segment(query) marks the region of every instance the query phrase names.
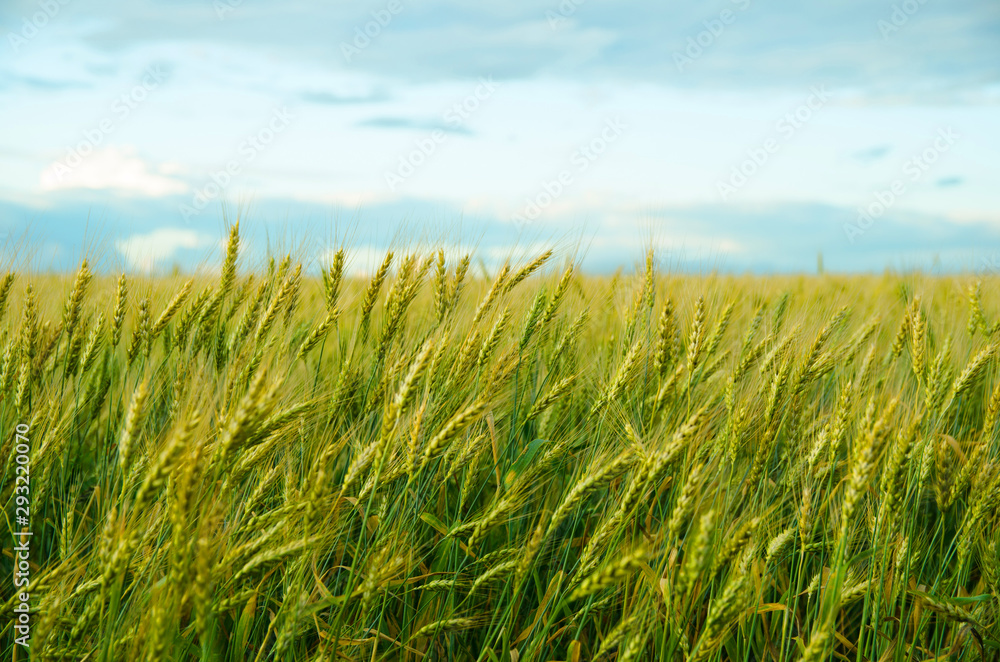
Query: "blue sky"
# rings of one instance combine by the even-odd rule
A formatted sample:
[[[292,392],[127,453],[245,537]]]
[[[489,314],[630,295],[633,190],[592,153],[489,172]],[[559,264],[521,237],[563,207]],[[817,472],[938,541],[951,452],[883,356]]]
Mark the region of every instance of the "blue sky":
[[[673,6],[644,1],[456,2],[391,0],[335,4],[261,0],[150,1],[7,0],[0,9],[0,233],[6,236],[4,260],[28,260],[38,268],[67,268],[95,249],[105,267],[147,270],[212,264],[228,217],[241,210],[252,250],[292,247],[320,262],[338,239],[349,239],[359,272],[393,241],[477,248],[487,262],[547,243],[575,249],[594,272],[631,264],[651,242],[675,268],[813,272],[820,251],[829,270],[858,271],[897,268],[996,270],[1000,267],[1000,3],[932,0],[811,2],[729,0]]]

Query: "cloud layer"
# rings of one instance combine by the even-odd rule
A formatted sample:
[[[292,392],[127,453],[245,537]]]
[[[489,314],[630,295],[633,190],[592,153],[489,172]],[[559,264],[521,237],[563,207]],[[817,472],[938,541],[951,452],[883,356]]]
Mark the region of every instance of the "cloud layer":
[[[598,270],[628,262],[650,235],[684,267],[810,271],[820,250],[829,269],[874,270],[906,263],[969,268],[1000,227],[1000,192],[995,185],[995,146],[1000,138],[1000,5],[985,0],[868,2],[849,0],[806,3],[730,0],[666,6],[647,0],[494,1],[472,4],[378,0],[361,5],[265,0],[93,2],[58,2],[42,22],[36,0],[16,0],[0,5],[0,22],[8,29],[0,66],[0,125],[14,128],[0,138],[0,199],[8,232],[51,234],[36,259],[61,265],[97,230],[121,265],[141,270],[199,263],[219,235],[221,205],[251,201],[266,235],[364,217],[365,246],[385,246],[402,223],[422,241],[428,229],[457,223],[495,254],[540,238],[586,237],[587,263]],[[886,208],[859,232],[849,230],[873,204]],[[960,136],[944,151],[934,146],[941,130]]]

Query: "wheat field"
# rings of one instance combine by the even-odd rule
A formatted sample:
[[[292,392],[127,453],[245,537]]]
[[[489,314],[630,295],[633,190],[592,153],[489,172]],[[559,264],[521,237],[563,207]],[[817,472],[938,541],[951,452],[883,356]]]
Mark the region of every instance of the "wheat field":
[[[8,273],[0,281],[0,419],[3,469],[0,496],[10,532],[0,557],[3,649],[12,660],[472,660],[494,662],[609,660],[996,660],[1000,651],[1000,448],[998,444],[1000,309],[996,276],[683,276],[658,269],[655,254],[613,277],[590,276],[551,251],[483,273],[474,255],[396,249],[369,278],[349,278],[343,249],[316,276],[289,255],[256,266],[242,263],[237,223],[216,276],[96,275],[85,262],[74,275]],[[28,571],[13,550],[30,533]],[[15,589],[19,567],[30,583]]]

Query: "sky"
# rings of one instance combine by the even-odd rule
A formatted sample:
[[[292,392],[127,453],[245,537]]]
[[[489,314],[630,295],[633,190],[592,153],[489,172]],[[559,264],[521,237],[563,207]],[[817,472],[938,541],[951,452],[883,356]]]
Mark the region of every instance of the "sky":
[[[1000,3],[989,0],[816,0],[721,0],[699,3],[592,0],[467,2],[388,0],[351,3],[257,0],[31,0],[5,0],[0,6],[0,224],[4,262],[26,262],[36,269],[69,269],[95,251],[103,268],[148,271],[198,268],[217,260],[226,222],[239,217],[249,248],[258,254],[291,248],[318,264],[341,242],[349,243],[356,271],[365,271],[389,245],[471,247],[488,262],[547,245],[571,251],[594,273],[632,265],[651,245],[672,269],[693,271],[816,272],[820,253],[827,271],[1000,271]]]

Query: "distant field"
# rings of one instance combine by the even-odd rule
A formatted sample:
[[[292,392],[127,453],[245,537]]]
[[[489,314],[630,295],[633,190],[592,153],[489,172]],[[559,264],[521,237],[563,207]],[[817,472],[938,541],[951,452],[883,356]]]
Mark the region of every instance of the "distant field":
[[[220,276],[96,276],[84,265],[75,276],[0,275],[0,501],[9,529],[0,556],[4,659],[131,660],[826,660],[992,660],[1000,653],[1000,474],[998,345],[1000,341],[1000,278],[910,276],[685,277],[656,271],[654,256],[616,277],[582,275],[558,253],[502,267],[484,279],[475,256],[396,251],[369,280],[349,279],[341,251],[319,280],[285,255],[258,269],[240,263],[238,227],[233,227]],[[17,557],[27,539],[27,567]]]

